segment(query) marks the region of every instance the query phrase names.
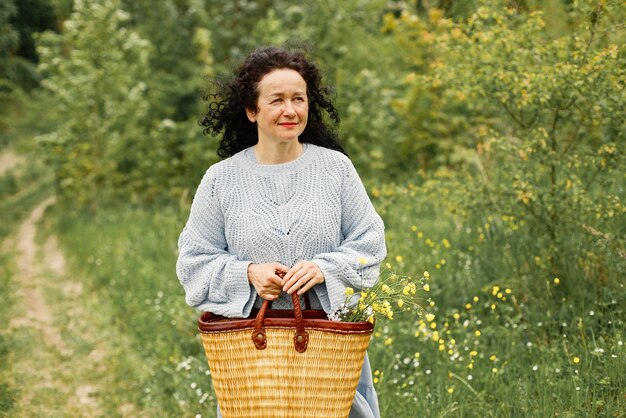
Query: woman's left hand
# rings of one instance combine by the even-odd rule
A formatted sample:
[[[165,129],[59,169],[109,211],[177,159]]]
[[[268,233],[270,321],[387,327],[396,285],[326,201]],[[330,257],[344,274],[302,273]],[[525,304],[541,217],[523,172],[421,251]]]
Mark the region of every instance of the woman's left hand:
[[[315,285],[322,283],[325,281],[324,275],[316,263],[309,261],[303,260],[296,263],[283,277],[283,291],[286,291],[290,295],[297,291],[298,295],[301,295],[310,289]]]

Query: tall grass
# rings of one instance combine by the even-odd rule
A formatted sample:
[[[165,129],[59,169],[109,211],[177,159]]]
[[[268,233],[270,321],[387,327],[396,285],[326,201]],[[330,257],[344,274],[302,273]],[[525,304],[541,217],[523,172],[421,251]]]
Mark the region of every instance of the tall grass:
[[[116,390],[108,394],[111,412],[117,412],[129,402],[144,410],[158,411],[159,416],[188,416],[200,413],[204,416],[214,415],[213,396],[210,392],[210,379],[206,373],[206,363],[196,329],[197,314],[185,304],[183,291],[175,274],[177,237],[182,227],[182,215],[175,210],[148,211],[137,209],[100,211],[96,215],[82,213],[66,216],[65,210],[58,208],[60,238],[72,269],[78,277],[83,277],[86,290],[96,293],[109,302],[103,308],[111,320],[111,326],[127,339],[127,355],[117,360],[113,368],[116,375]]]
[[[417,275],[428,269],[437,318],[430,323],[403,315],[389,322],[379,322],[369,350],[383,416],[543,417],[548,416],[622,416],[626,407],[623,390],[626,385],[623,340],[624,288],[616,276],[591,292],[584,282],[565,288],[564,281],[581,279],[574,276],[558,278],[541,275],[540,265],[534,271],[536,248],[528,247],[528,232],[520,226],[515,230],[506,220],[489,218],[464,221],[448,216],[414,186],[371,189],[387,225],[389,263],[400,273]],[[106,307],[112,325],[129,337],[128,356],[115,365],[119,387],[110,400],[113,411],[130,402],[148,410],[158,410],[164,416],[213,416],[215,402],[202,349],[195,327],[196,313],[185,305],[183,292],[175,275],[176,242],[187,212],[171,208],[157,211],[130,209],[101,210],[97,215],[73,214],[58,209],[58,228],[72,268],[90,290],[110,300]],[[536,287],[544,289],[539,299]]]

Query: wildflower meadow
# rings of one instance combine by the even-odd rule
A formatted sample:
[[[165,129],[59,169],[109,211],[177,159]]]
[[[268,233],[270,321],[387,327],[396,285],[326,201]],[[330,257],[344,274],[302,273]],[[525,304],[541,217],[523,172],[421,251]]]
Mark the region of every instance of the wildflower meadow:
[[[368,351],[382,417],[626,417],[625,283],[626,271],[625,141],[626,7],[622,0],[466,1],[313,0],[309,1],[127,0],[0,0],[0,354],[0,417],[215,417],[217,401],[197,328],[198,313],[186,305],[175,271],[178,237],[187,218],[194,192],[208,166],[218,161],[216,139],[204,136],[197,122],[204,110],[202,94],[213,78],[227,75],[253,47],[270,44],[306,48],[320,66],[342,120],[336,130],[384,223],[388,253],[374,288],[347,288],[345,305],[329,315],[332,320],[369,320],[376,323]]]

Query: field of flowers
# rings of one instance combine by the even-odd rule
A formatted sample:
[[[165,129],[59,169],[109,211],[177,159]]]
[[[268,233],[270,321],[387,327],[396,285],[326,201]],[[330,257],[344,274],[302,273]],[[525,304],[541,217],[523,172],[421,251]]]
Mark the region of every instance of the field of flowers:
[[[542,298],[535,297],[512,267],[511,251],[497,234],[506,234],[510,247],[516,244],[503,229],[518,233],[525,228],[506,219],[488,219],[480,226],[459,224],[439,210],[437,202],[425,198],[417,186],[394,186],[383,190],[375,186],[370,189],[381,214],[386,219],[389,256],[385,264],[400,273],[419,278],[425,270],[430,271],[427,288],[433,303],[426,306],[431,315],[420,317],[413,312],[397,313],[392,320],[378,319],[369,351],[383,415],[403,417],[424,416],[504,417],[509,416],[623,416],[625,409],[624,295],[623,282],[597,288],[580,286],[575,293],[564,291],[570,277],[533,276],[542,290]],[[114,358],[117,385],[104,394],[112,414],[130,401],[144,411],[162,411],[164,416],[214,416],[215,399],[211,388],[210,375],[195,327],[196,313],[184,304],[183,294],[175,276],[176,240],[186,216],[186,208],[159,211],[105,210],[95,216],[68,216],[61,210],[56,212],[62,242],[75,275],[86,277],[85,286],[108,302],[100,309],[117,331],[129,336],[128,358]],[[540,266],[541,253],[529,258],[529,262]]]

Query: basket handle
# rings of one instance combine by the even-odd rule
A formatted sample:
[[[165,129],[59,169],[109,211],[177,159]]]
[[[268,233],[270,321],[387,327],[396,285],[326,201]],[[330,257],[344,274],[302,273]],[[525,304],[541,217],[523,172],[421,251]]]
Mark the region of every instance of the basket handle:
[[[294,336],[294,347],[296,351],[302,353],[306,351],[308,343],[309,336],[305,329],[300,301],[298,295],[294,292],[292,295],[292,300],[294,308],[294,313],[296,325],[296,330]],[[265,299],[258,313],[254,323],[254,329],[252,333],[252,339],[257,349],[262,350],[267,347],[267,342],[266,333],[264,327],[264,323],[266,312],[272,302]]]

